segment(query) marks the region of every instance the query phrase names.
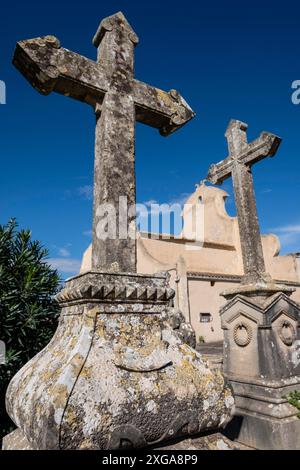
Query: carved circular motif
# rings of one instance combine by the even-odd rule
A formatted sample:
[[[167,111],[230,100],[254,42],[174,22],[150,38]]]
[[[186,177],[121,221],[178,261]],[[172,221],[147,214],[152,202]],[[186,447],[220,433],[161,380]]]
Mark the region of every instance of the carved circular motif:
[[[244,347],[248,345],[251,341],[252,339],[253,333],[252,329],[250,325],[243,321],[241,321],[235,325],[233,332],[233,336],[235,343],[239,346]]]
[[[296,333],[295,329],[293,325],[290,321],[286,320],[283,320],[280,325],[279,328],[279,336],[281,340],[285,345],[290,346],[291,346],[296,338]]]

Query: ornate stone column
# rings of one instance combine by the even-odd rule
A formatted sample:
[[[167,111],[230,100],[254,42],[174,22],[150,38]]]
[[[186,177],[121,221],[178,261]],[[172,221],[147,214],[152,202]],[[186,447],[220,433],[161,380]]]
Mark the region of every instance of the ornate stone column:
[[[233,295],[224,294],[229,300],[221,310],[221,319],[224,332],[224,374],[229,380],[233,388],[236,405],[236,416],[227,429],[229,436],[249,446],[260,449],[300,449],[300,421],[297,417],[297,410],[288,403],[287,396],[291,391],[300,390],[300,352],[299,305],[292,301],[289,296],[291,292],[278,292],[269,294],[257,291],[252,295],[240,293]]]
[[[233,387],[236,404],[236,416],[227,429],[230,436],[247,445],[259,449],[300,449],[300,421],[295,408],[288,404],[287,395],[294,390],[300,390],[300,355],[297,349],[300,344],[299,328],[300,306],[289,298],[294,289],[283,285],[277,285],[266,271],[259,227],[251,168],[256,163],[266,157],[275,155],[281,141],[279,137],[263,131],[259,138],[248,144],[246,132],[248,125],[238,120],[231,120],[225,135],[228,142],[229,156],[223,161],[211,166],[208,175],[208,180],[218,184],[232,175],[238,218],[244,269],[241,285],[222,294],[228,301],[220,311],[222,326],[224,333],[224,372]]]

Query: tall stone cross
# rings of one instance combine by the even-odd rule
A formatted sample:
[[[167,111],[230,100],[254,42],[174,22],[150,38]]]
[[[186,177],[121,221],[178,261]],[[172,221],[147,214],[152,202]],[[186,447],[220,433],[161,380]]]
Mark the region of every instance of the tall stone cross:
[[[178,92],[172,89],[169,93],[153,87],[134,78],[134,48],[138,42],[138,38],[122,13],[120,12],[103,20],[94,36],[93,43],[98,48],[98,58],[95,62],[61,47],[57,38],[49,36],[17,42],[13,63],[37,90],[46,95],[53,91],[63,94],[92,105],[96,112],[95,160],[94,169],[94,212],[93,223],[92,268],[111,271],[136,272],[135,210],[131,210],[127,218],[125,203],[128,208],[136,203],[135,163],[135,120],[158,129],[162,135],[166,136],[178,129],[194,117],[194,113]],[[98,234],[103,220],[103,207],[110,205],[116,210],[117,221],[123,222],[122,230],[117,223],[116,236],[106,239]],[[123,196],[123,210],[119,210],[119,196]]]
[[[262,132],[259,138],[250,143],[247,142],[247,136],[246,132],[248,125],[238,120],[231,120],[225,134],[228,142],[229,156],[224,160],[216,164],[211,166],[208,173],[207,180],[213,184],[220,184],[232,175],[237,212],[244,270],[242,284],[259,284],[271,281],[270,277],[266,272],[261,239],[254,191],[253,178],[251,170],[252,165],[267,157],[273,157],[276,153],[281,141],[279,137],[267,132]]]

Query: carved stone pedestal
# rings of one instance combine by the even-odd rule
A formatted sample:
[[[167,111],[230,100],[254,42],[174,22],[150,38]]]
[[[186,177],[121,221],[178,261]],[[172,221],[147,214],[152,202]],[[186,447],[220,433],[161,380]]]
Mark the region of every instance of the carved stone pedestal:
[[[58,296],[62,309],[60,323],[56,333],[49,345],[20,370],[10,383],[7,394],[7,409],[26,445],[36,449],[114,449],[128,447],[142,447],[165,441],[176,436],[192,435],[199,432],[224,426],[232,416],[233,398],[220,372],[212,372],[196,351],[183,342],[170,326],[169,316],[174,291],[169,289],[166,275],[149,276],[133,274],[90,272],[70,279],[65,288]],[[6,435],[5,448],[10,449],[17,441]]]
[[[286,397],[292,390],[300,390],[300,362],[299,319],[299,306],[289,298],[290,291],[273,293],[271,289],[244,289],[240,286],[241,293],[233,296],[226,294],[231,298],[221,311],[222,325],[224,332],[224,372],[233,387],[236,406],[235,417],[226,429],[227,435],[248,446],[259,449],[300,449],[300,421],[296,416],[297,410],[289,404]]]

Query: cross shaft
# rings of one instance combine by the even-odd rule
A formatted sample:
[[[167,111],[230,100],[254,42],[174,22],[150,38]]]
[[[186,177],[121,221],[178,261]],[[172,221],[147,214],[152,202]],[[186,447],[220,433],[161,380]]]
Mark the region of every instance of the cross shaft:
[[[266,272],[256,206],[252,173],[251,166],[257,162],[269,156],[274,156],[281,142],[280,138],[267,132],[263,132],[258,139],[248,145],[246,132],[248,125],[242,122],[235,120],[231,120],[225,134],[228,142],[229,152],[229,156],[224,160],[216,164],[211,166],[208,173],[207,180],[213,184],[220,184],[232,175],[236,207],[237,211],[242,254],[244,270],[243,284],[251,284],[264,283],[270,281],[270,277]]]

